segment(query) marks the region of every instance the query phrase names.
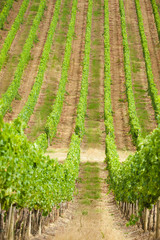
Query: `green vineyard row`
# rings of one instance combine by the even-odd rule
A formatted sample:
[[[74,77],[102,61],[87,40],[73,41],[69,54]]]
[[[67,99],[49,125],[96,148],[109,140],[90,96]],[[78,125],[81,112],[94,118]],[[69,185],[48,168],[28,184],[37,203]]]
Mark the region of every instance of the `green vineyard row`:
[[[105,0],[105,30],[104,34],[105,52],[105,117],[105,121],[106,137],[105,141],[106,145],[106,156],[107,168],[109,172],[108,182],[110,183],[110,187],[113,191],[115,195],[117,201],[127,202],[131,203],[135,203],[138,199],[140,208],[142,209],[145,207],[150,208],[152,204],[155,204],[158,199],[160,195],[160,188],[158,187],[158,183],[160,180],[160,164],[159,160],[160,156],[159,146],[160,142],[159,133],[160,135],[160,129],[155,129],[151,135],[147,136],[145,140],[141,141],[138,151],[132,156],[129,156],[125,162],[120,163],[119,158],[116,147],[115,140],[113,121],[111,102],[111,88],[110,59],[110,50],[109,21],[109,17],[108,0]]]
[[[1,70],[4,63],[7,57],[7,54],[15,37],[16,34],[23,20],[23,18],[27,8],[30,1],[31,0],[24,0],[22,4],[18,14],[6,38],[0,53],[0,70]]]
[[[148,81],[149,91],[152,100],[153,108],[154,106],[155,113],[158,123],[160,122],[159,116],[160,112],[160,99],[158,95],[158,93],[154,80],[154,76],[153,76],[151,60],[149,51],[148,46],[147,40],[144,29],[143,20],[140,4],[139,0],[135,0],[137,15],[138,19],[139,31],[140,33],[143,50],[143,52],[145,60],[146,69]]]
[[[135,145],[138,146],[142,139],[141,134],[141,128],[139,122],[138,116],[137,115],[135,103],[133,90],[132,87],[132,83],[130,61],[130,53],[128,41],[127,36],[126,26],[125,15],[124,5],[123,0],[119,0],[120,13],[121,17],[121,24],[123,43],[124,61],[125,76],[126,82],[126,90],[128,102],[128,107],[129,115],[131,130],[132,138]]]
[[[45,44],[41,58],[39,67],[36,79],[32,89],[30,93],[27,101],[25,105],[20,113],[18,117],[27,124],[29,120],[31,115],[32,114],[38,98],[43,81],[45,71],[47,66],[47,62],[49,58],[49,54],[51,50],[51,48],[53,41],[53,35],[54,35],[58,20],[60,9],[61,4],[61,0],[57,0],[55,7],[54,14],[48,33],[47,39]]]
[[[151,0],[151,2],[153,10],[155,21],[157,29],[159,39],[160,41],[160,17],[158,8],[157,4],[155,0]]]
[[[29,35],[26,41],[22,51],[21,55],[16,71],[14,75],[14,78],[11,84],[8,88],[6,92],[5,92],[0,100],[0,114],[4,116],[9,107],[11,103],[15,97],[18,91],[18,89],[20,85],[22,75],[25,68],[29,60],[30,55],[30,51],[33,45],[33,42],[35,38],[36,34],[36,32],[40,23],[41,19],[43,15],[46,4],[46,0],[41,0],[37,14],[33,22],[33,24],[29,33]]]
[[[0,29],[3,29],[4,24],[8,16],[9,12],[13,5],[14,0],[7,0],[7,1],[0,14]]]
[[[81,137],[77,134],[73,133],[67,157],[64,164],[59,164],[56,160],[52,160],[48,157],[44,156],[40,146],[38,146],[29,142],[23,132],[23,124],[18,118],[10,124],[4,123],[1,116],[0,123],[0,146],[2,159],[1,166],[0,187],[1,191],[0,192],[1,208],[4,210],[8,210],[11,204],[16,204],[17,208],[28,207],[30,210],[35,209],[43,210],[44,215],[48,214],[54,206],[64,201],[71,200],[75,186],[75,180],[78,176],[80,156],[80,147]],[[84,119],[86,112],[86,107],[88,87],[88,76],[89,66],[90,44],[91,28],[92,10],[93,1],[89,0],[85,44],[85,55],[83,65],[83,72],[79,106],[81,106],[81,110],[77,111],[77,118]],[[84,129],[84,121],[81,121],[81,126],[79,125],[80,129]]]
[[[47,122],[45,126],[45,130],[47,135],[47,137],[51,142],[57,131],[57,125],[58,125],[62,110],[63,106],[64,97],[66,90],[65,90],[68,77],[68,72],[70,64],[70,59],[72,47],[72,42],[75,29],[75,24],[77,8],[77,0],[74,0],[73,3],[72,9],[71,18],[67,35],[66,45],[65,48],[65,52],[62,66],[61,77],[58,90],[54,104],[52,108],[52,112],[50,114],[47,119]]]

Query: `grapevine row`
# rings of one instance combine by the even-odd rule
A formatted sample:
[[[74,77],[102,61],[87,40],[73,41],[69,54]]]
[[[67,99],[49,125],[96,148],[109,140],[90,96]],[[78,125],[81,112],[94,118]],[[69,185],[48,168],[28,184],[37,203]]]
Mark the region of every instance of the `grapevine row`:
[[[126,84],[126,90],[128,101],[128,107],[129,115],[131,130],[132,138],[134,143],[138,146],[141,140],[141,128],[139,122],[138,116],[137,115],[134,97],[132,86],[131,72],[130,61],[130,52],[128,43],[126,27],[125,14],[124,5],[123,0],[119,0],[120,11],[121,19],[121,24],[123,43],[124,61],[125,74]]]
[[[105,66],[105,70],[104,72],[105,76],[104,81],[104,111],[105,125],[106,137],[105,141],[106,147],[106,157],[107,167],[109,171],[109,175],[111,187],[113,190],[116,179],[116,174],[118,174],[117,169],[119,166],[119,159],[116,147],[113,120],[111,98],[111,82],[110,61],[110,44],[109,23],[109,7],[108,0],[105,0],[104,11],[105,14],[104,19],[104,48]]]
[[[0,29],[3,29],[4,24],[8,16],[9,12],[13,5],[14,0],[7,0],[7,1],[0,14]]]
[[[158,96],[158,92],[156,86],[154,82],[154,78],[152,70],[152,66],[150,57],[150,53],[149,52],[147,40],[144,29],[143,20],[140,4],[139,0],[135,0],[136,9],[137,13],[138,20],[139,30],[140,33],[143,50],[143,52],[145,60],[146,69],[148,81],[149,91],[152,101],[153,106],[155,111],[155,113],[158,123],[159,123],[160,105],[159,97]]]
[[[0,197],[2,210],[6,210],[7,211],[12,203],[16,204],[17,208],[21,208],[25,207],[31,209],[38,209],[43,210],[43,214],[49,213],[53,207],[61,202],[68,200],[71,200],[75,185],[75,179],[77,178],[78,174],[80,155],[80,147],[81,137],[77,134],[73,133],[68,154],[64,164],[59,164],[56,160],[52,160],[48,157],[43,155],[41,148],[36,145],[29,142],[23,132],[23,125],[19,119],[16,119],[12,124],[4,123],[1,116],[0,123],[0,139],[1,137],[0,147],[2,155],[2,163],[1,167],[2,173],[0,177],[0,183],[1,193]],[[87,20],[86,40],[85,47],[85,56],[83,64],[83,73],[79,107],[82,106],[83,110],[77,112],[78,115],[85,116],[88,87],[88,73],[84,70],[89,70],[90,41],[91,31],[92,6],[93,2],[90,0],[89,1]],[[10,161],[8,162],[8,156],[10,156]],[[84,126],[84,121],[80,123]],[[84,108],[82,105],[83,102]],[[82,130],[83,126],[81,126]]]
[[[14,78],[11,84],[3,96],[0,100],[0,114],[2,114],[4,116],[14,98],[15,98],[16,94],[17,94],[23,72],[29,60],[30,55],[30,51],[33,45],[33,41],[34,41],[39,24],[41,19],[43,15],[46,4],[46,0],[41,0],[37,14],[33,22],[33,24],[29,33],[29,35],[26,41],[22,51],[21,55],[16,71],[14,75]]]
[[[151,2],[153,10],[155,21],[157,29],[159,39],[160,41],[160,17],[158,7],[156,1],[157,0],[151,0]]]
[[[26,124],[29,120],[31,115],[32,114],[38,98],[43,81],[44,75],[46,68],[49,55],[53,41],[53,36],[57,25],[60,9],[61,4],[61,0],[57,0],[55,7],[54,14],[48,33],[47,39],[45,44],[40,62],[40,63],[36,79],[32,89],[30,93],[27,101],[25,105],[20,113],[18,117],[22,119],[22,121],[26,122]]]
[[[72,9],[71,18],[67,35],[66,45],[65,47],[65,51],[62,68],[61,77],[59,84],[59,86],[55,101],[53,107],[52,111],[49,116],[48,115],[47,122],[45,128],[47,136],[47,137],[51,142],[57,131],[57,125],[58,125],[62,110],[65,92],[65,89],[68,77],[68,71],[70,63],[70,59],[72,47],[72,42],[74,33],[77,8],[77,0],[74,0],[73,2]]]
[[[114,193],[117,201],[123,202],[134,203],[138,200],[140,208],[143,209],[144,207],[148,208],[157,201],[160,194],[160,188],[158,187],[158,183],[160,180],[160,164],[159,160],[160,156],[159,148],[160,140],[159,136],[160,132],[160,129],[155,129],[151,135],[147,136],[145,140],[141,141],[141,144],[139,145],[139,149],[133,156],[129,156],[126,161],[121,164],[119,158],[116,147],[115,140],[114,132],[112,111],[111,104],[111,92],[110,87],[111,83],[110,64],[110,58],[109,23],[109,17],[108,0],[105,0],[105,30],[104,34],[105,54],[105,81],[104,85],[105,91],[105,111],[106,145],[106,157],[107,167],[109,171],[109,176],[108,180],[110,184],[110,186]]]
[[[6,59],[7,55],[7,54],[13,41],[22,21],[27,8],[30,0],[24,0],[21,6],[18,14],[6,38],[0,53],[0,71]]]

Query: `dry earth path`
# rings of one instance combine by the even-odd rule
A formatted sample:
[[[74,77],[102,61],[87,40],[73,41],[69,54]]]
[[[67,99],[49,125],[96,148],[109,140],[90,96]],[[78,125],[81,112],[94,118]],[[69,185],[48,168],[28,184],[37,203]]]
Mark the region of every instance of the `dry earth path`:
[[[28,64],[24,72],[21,80],[21,84],[19,89],[18,92],[20,99],[15,99],[13,100],[11,105],[12,109],[11,113],[8,112],[5,117],[5,120],[7,120],[11,121],[16,118],[22,109],[26,102],[28,98],[30,92],[34,84],[40,62],[40,58],[42,54],[45,43],[47,38],[48,32],[52,18],[53,17],[55,2],[57,1],[53,0],[55,1],[48,1],[48,3],[41,22],[37,31],[37,37],[38,41],[34,45],[31,51],[31,59]]]
[[[140,35],[139,34],[138,20],[137,18],[136,9],[134,1],[130,0],[126,0],[128,1],[124,1],[125,5],[125,11],[126,19],[127,31],[128,39],[130,50],[131,68],[132,72],[132,80],[135,100],[137,113],[142,130],[142,133],[144,137],[149,134],[152,130],[156,128],[156,125],[155,116],[152,104],[151,99],[148,94],[148,83],[145,65],[145,61],[143,56],[143,52]]]

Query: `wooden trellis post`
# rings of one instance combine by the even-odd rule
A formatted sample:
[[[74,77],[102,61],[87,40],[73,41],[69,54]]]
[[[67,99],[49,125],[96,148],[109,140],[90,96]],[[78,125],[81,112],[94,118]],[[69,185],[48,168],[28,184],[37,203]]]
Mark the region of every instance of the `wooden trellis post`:
[[[158,200],[157,203],[157,216],[156,229],[156,239],[159,239],[160,237],[160,200]]]

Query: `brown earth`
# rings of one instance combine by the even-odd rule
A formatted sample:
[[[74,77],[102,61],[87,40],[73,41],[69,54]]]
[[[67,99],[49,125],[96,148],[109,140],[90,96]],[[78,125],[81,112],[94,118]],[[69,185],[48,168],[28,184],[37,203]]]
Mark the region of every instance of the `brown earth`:
[[[2,47],[2,46],[4,43],[5,39],[8,34],[9,30],[10,30],[13,23],[19,11],[21,5],[23,1],[24,0],[20,0],[18,1],[14,1],[13,5],[14,6],[10,9],[9,14],[5,23],[4,26],[3,30],[0,29],[0,51]]]
[[[152,66],[153,76],[154,74],[154,79],[159,95],[160,93],[160,45],[158,37],[157,30],[156,26],[152,9],[151,2],[147,0],[141,1],[143,0],[140,0],[141,9],[143,17],[144,28],[148,43],[148,46],[150,54]]]
[[[59,80],[61,76],[61,72],[63,60],[65,49],[65,45],[67,34],[68,29],[68,25],[70,21],[71,15],[72,1],[62,1],[59,19],[55,33],[48,62],[46,71],[45,72],[43,83],[41,89],[37,103],[34,110],[33,114],[32,114],[28,124],[29,128],[25,131],[29,138],[33,139],[39,135],[44,129],[45,124],[46,122],[47,116],[44,116],[44,120],[41,114],[42,108],[46,108],[45,107],[49,108],[48,115],[52,109],[52,107],[58,88]],[[67,21],[68,23],[64,28],[64,22],[62,21],[63,11],[65,11],[64,7],[65,3],[69,3],[68,7],[70,8],[70,12],[67,17]],[[46,106],[45,100],[46,102],[47,92],[49,89],[51,96],[49,97],[54,98],[49,102],[50,106]],[[61,31],[62,27],[63,29],[63,34]],[[34,128],[36,131],[36,133],[34,133]]]
[[[10,83],[12,82],[16,68],[18,64],[23,47],[28,36],[28,34],[34,18],[36,14],[36,12],[32,11],[31,12],[32,0],[24,16],[24,20],[23,24],[20,27],[11,45],[10,49],[8,53],[8,58],[7,56],[6,62],[2,68],[0,74],[0,87],[1,85],[0,92],[0,97],[6,91]]]
[[[145,65],[145,61],[143,55],[143,51],[141,43],[141,39],[139,33],[138,21],[136,11],[135,3],[131,0],[124,1],[125,5],[125,10],[126,20],[128,39],[130,50],[131,57],[132,79],[134,94],[138,94],[140,95],[138,101],[142,101],[136,105],[137,112],[139,119],[141,125],[145,125],[145,129],[149,132],[156,128],[156,124],[154,110],[152,104],[151,99],[148,94],[148,83]],[[144,108],[146,112],[147,116],[146,115],[147,119],[141,118],[144,116],[139,115],[139,111],[142,111],[141,110],[140,106]],[[139,93],[137,93],[135,87],[133,86],[139,84],[140,88]],[[140,92],[140,91],[143,92],[143,96]]]
[[[99,148],[104,149],[105,136],[104,121],[104,40],[103,36],[104,32],[104,1],[99,0],[94,3],[93,6],[92,29],[91,30],[91,45],[90,60],[90,64],[88,82],[89,83],[88,87],[87,110],[85,121],[85,129],[86,133],[82,143],[82,147],[87,149],[90,148],[94,148],[98,149]]]
[[[81,84],[82,72],[82,62],[84,53],[83,53],[85,42],[85,34],[86,22],[87,6],[87,2],[85,1],[80,0],[78,3],[77,7],[78,9],[76,17],[75,30],[75,36],[73,39],[72,46],[72,50],[70,62],[70,66],[68,74],[68,82],[66,86],[66,93],[62,111],[60,122],[57,129],[57,136],[53,141],[52,143],[55,149],[56,148],[68,147],[70,142],[71,137],[74,130],[76,114],[76,111],[79,98]]]
[[[49,1],[47,5],[47,7],[41,22],[39,26],[39,30],[37,32],[38,41],[33,47],[31,51],[31,59],[24,72],[23,75],[21,82],[20,88],[19,88],[18,92],[21,98],[21,100],[13,100],[12,105],[11,103],[12,108],[12,112],[6,114],[5,119],[11,121],[16,118],[22,109],[26,102],[28,98],[30,92],[34,84],[40,62],[40,60],[43,50],[46,41],[49,28],[53,16],[55,1]]]
[[[129,126],[128,107],[125,91],[125,81],[124,66],[123,47],[122,43],[121,24],[119,8],[119,1],[117,0],[109,0],[109,10],[110,14],[109,18],[110,28],[110,48],[111,74],[112,82],[111,89],[112,107],[113,111],[114,123],[115,134],[116,144],[118,148],[119,149],[123,149],[125,148],[129,150],[133,150],[134,148],[132,142],[131,135],[129,134],[130,128]]]

